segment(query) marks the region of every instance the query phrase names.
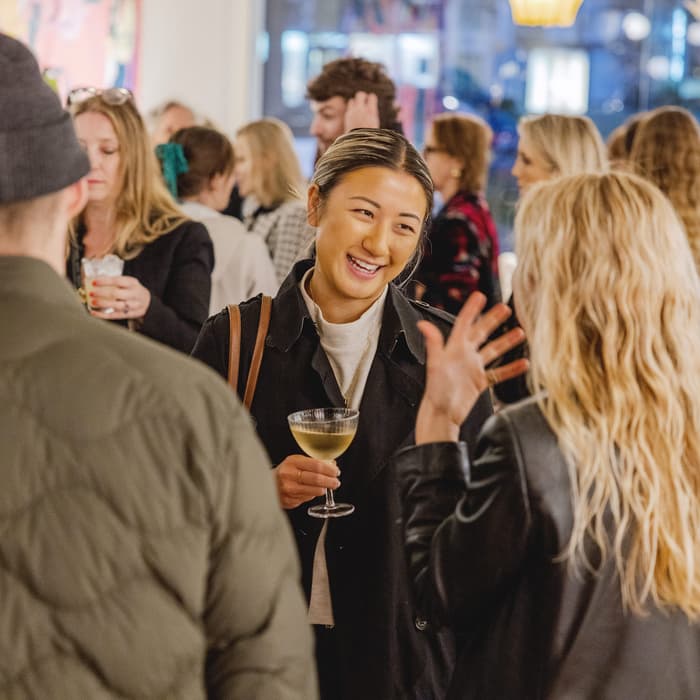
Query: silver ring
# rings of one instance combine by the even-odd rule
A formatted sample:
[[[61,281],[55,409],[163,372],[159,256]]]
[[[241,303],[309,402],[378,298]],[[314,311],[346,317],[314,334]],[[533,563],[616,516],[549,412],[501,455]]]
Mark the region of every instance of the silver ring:
[[[298,475],[297,477],[298,483],[303,485],[302,478],[302,470],[300,469],[298,469]]]
[[[125,301],[124,304],[124,312],[125,314],[129,312],[129,306],[127,301]]]

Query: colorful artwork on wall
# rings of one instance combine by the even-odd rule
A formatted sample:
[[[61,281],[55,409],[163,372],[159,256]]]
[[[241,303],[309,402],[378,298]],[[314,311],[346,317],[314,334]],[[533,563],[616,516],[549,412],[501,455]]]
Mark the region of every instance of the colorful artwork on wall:
[[[141,0],[3,0],[0,4],[0,30],[25,42],[33,49],[42,69],[63,97],[74,87],[87,86],[105,87],[120,86],[138,92],[139,41]]]

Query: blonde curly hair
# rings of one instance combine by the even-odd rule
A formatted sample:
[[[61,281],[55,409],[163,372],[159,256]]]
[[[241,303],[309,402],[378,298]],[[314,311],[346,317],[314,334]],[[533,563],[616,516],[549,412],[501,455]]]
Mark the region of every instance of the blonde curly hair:
[[[533,390],[540,391],[539,403],[569,464],[574,515],[572,536],[563,554],[573,566],[597,568],[589,544],[596,544],[603,561],[613,556],[619,576],[623,603],[639,614],[650,600],[659,607],[676,606],[694,620],[700,617],[700,357],[695,348],[700,347],[700,284],[678,216],[658,189],[634,174],[614,172],[573,176],[535,185],[523,198],[515,223],[519,267],[516,276],[518,311],[529,336]]]
[[[666,106],[652,111],[642,120],[635,135],[630,159],[637,172],[651,181],[668,197],[683,222],[696,265],[700,268],[700,129],[693,115],[683,108]]]

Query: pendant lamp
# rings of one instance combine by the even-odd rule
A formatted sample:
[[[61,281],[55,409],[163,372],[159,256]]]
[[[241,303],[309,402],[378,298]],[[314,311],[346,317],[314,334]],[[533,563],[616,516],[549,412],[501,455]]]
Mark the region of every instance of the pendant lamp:
[[[571,26],[574,22],[583,0],[509,0],[511,7],[514,24],[532,26]]]

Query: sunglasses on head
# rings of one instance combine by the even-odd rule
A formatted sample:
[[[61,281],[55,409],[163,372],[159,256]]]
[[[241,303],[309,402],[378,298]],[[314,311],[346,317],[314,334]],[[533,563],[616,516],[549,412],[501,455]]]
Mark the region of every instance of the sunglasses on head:
[[[67,100],[67,106],[75,105],[85,101],[93,97],[98,97],[107,104],[115,106],[124,104],[129,101],[133,101],[133,93],[126,88],[120,87],[115,87],[103,89],[92,87],[80,87],[72,90],[68,93]]]

